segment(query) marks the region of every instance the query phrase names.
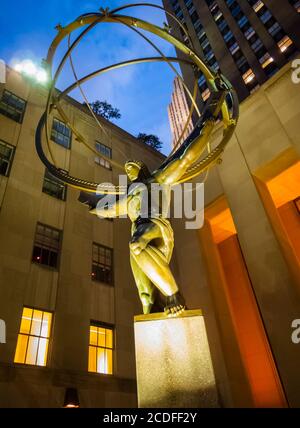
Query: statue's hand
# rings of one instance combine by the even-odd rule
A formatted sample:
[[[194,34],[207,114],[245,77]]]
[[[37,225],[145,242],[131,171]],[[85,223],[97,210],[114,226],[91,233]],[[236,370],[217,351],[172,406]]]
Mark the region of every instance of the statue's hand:
[[[135,255],[139,255],[147,246],[149,241],[143,238],[144,237],[140,237],[136,239],[133,239],[130,243],[130,249]]]

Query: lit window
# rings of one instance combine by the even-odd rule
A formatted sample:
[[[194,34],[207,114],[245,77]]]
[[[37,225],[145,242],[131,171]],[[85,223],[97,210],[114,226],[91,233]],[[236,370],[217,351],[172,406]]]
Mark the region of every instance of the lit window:
[[[8,176],[9,174],[15,150],[14,147],[2,141],[0,141],[0,175],[4,176]]]
[[[266,68],[270,63],[274,62],[273,56],[272,58],[269,53],[266,53],[266,54],[262,56],[259,60],[262,66],[262,68]]]
[[[108,328],[101,325],[97,325],[94,322],[90,327],[89,354],[89,358],[88,371],[90,372],[111,375],[113,374],[113,333],[114,333],[112,328]]]
[[[107,169],[111,170],[111,163],[102,157],[103,156],[104,156],[109,159],[112,159],[112,149],[101,143],[97,142],[96,145],[96,149],[101,155],[103,155],[98,157],[95,157],[95,161],[97,164],[102,166],[106,168]]]
[[[113,250],[104,246],[93,243],[93,250],[92,273],[92,279],[95,281],[102,282],[109,285],[113,285]]]
[[[205,101],[209,98],[210,94],[210,90],[208,88],[204,91],[203,91],[201,95],[202,95],[203,102],[204,101]]]
[[[60,249],[61,235],[61,231],[45,225],[37,223],[37,226],[33,252],[32,261],[39,264],[53,268],[58,268],[58,262]]]
[[[243,74],[243,79],[245,83],[246,84],[250,84],[248,83],[252,82],[255,77],[255,75],[252,70],[253,69],[249,69],[246,73]]]
[[[18,338],[14,361],[16,363],[40,366],[46,366],[52,319],[52,314],[47,312],[28,308],[24,308],[22,318],[20,330]]]
[[[54,142],[68,149],[70,148],[72,135],[71,130],[68,126],[59,120],[57,119],[53,119],[53,123],[52,127],[51,138]]]
[[[290,2],[294,7],[299,14],[300,12],[300,0],[289,0]]]
[[[10,92],[6,90],[4,90],[1,101],[0,102],[0,113],[19,123],[22,123],[25,111],[26,105],[26,101],[22,99]]]
[[[43,193],[45,193],[51,196],[64,201],[66,200],[66,196],[67,186],[62,182],[55,177],[47,170],[46,169],[45,173],[43,185]]]
[[[259,0],[259,1],[256,2],[253,6],[254,11],[257,13],[264,5],[264,3],[263,2]]]
[[[279,47],[281,52],[285,52],[288,48],[290,46],[294,43],[292,41],[288,36],[284,36],[278,43],[278,47]]]

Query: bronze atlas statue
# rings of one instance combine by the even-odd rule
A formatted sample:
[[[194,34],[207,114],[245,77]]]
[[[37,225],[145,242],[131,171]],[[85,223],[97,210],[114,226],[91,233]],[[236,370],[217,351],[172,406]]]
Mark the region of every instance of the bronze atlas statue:
[[[194,49],[193,44],[185,28],[176,17],[159,6],[140,3],[121,7],[110,11],[106,9],[99,12],[82,15],[66,27],[57,26],[58,33],[49,50],[46,62],[49,74],[52,73],[53,60],[58,47],[64,39],[68,38],[68,48],[52,77],[46,109],[39,123],[36,133],[36,149],[41,160],[52,175],[68,185],[81,191],[79,201],[88,205],[92,214],[96,214],[100,217],[111,217],[128,215],[132,223],[132,236],[129,244],[130,252],[130,262],[142,305],[144,314],[150,313],[155,299],[155,292],[157,288],[165,297],[165,313],[170,316],[178,316],[186,307],[169,265],[172,255],[174,243],[173,230],[160,205],[151,208],[146,212],[142,212],[145,187],[150,195],[153,183],[163,186],[165,199],[169,202],[172,186],[187,182],[207,171],[221,160],[221,156],[236,127],[238,119],[238,102],[235,91],[225,77],[209,68]],[[49,118],[52,111],[56,109],[65,123],[71,128],[78,141],[86,146],[92,153],[98,154],[71,122],[61,105],[63,98],[75,89],[79,88],[93,117],[105,133],[105,128],[89,104],[82,87],[85,82],[108,71],[134,64],[149,62],[165,62],[182,81],[191,104],[190,113],[184,130],[178,142],[182,144],[168,156],[159,168],[152,172],[148,170],[147,166],[138,160],[128,160],[123,166],[110,159],[106,159],[114,166],[125,172],[133,186],[117,186],[90,182],[81,178],[73,177],[57,166],[49,142]],[[105,67],[79,79],[75,70],[72,58],[73,51],[84,37],[96,26],[104,22],[123,24],[139,35],[155,49],[159,56],[135,59]],[[120,14],[125,10],[136,6],[162,9],[175,20],[185,34],[188,44],[172,36],[172,29],[166,25],[162,28],[137,18]],[[140,29],[156,35],[175,46],[186,58],[165,57],[162,52]],[[75,82],[63,91],[58,93],[55,88],[57,80],[67,61],[70,61]],[[183,63],[192,67],[195,78],[195,84],[193,94],[188,88],[172,63]],[[210,90],[210,95],[202,112],[197,104],[198,79],[203,75]],[[210,137],[216,125],[221,119],[223,123],[223,137],[215,148],[210,148]],[[183,141],[183,136],[193,114],[198,114],[199,118],[194,129],[187,139]],[[71,33],[81,28],[83,32],[71,43]],[[47,157],[43,148],[43,138],[49,151]],[[106,195],[114,195],[111,203],[107,203]]]

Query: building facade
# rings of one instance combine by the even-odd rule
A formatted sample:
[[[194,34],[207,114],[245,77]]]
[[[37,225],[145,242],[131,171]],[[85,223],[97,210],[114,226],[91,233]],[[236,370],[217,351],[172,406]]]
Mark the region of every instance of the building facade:
[[[230,81],[237,91],[240,101],[244,100],[251,93],[265,82],[292,58],[295,53],[300,51],[300,25],[299,2],[295,0],[284,0],[280,2],[273,0],[170,0],[163,0],[164,7],[176,16],[187,29],[191,37],[190,42],[180,27],[172,18],[168,17],[169,24],[175,36],[182,39],[187,43],[192,43],[197,52],[214,71],[221,71]],[[199,75],[198,82],[201,95],[203,102],[208,98],[209,92],[203,75]],[[192,91],[194,78],[193,73],[186,66],[182,66],[183,75]]]
[[[45,107],[48,92],[41,86],[32,84],[14,70],[8,69],[6,85],[1,85],[0,105],[0,319],[6,322],[6,343],[0,346],[0,407],[62,407],[67,388],[77,389],[81,407],[136,407],[135,361],[133,339],[133,316],[142,313],[129,263],[130,222],[126,220],[100,220],[88,213],[88,208],[78,202],[79,191],[66,187],[47,172],[35,151],[35,130]],[[51,147],[58,166],[75,176],[85,177],[91,181],[118,183],[119,171],[101,157],[102,153],[122,164],[129,158],[142,159],[151,168],[156,167],[164,157],[116,126],[103,119],[106,135],[96,125],[93,119],[81,105],[70,98],[63,103],[72,121],[99,153],[97,157],[78,142],[56,112],[50,120]]]
[[[192,117],[186,126],[189,116],[189,109],[187,100],[184,88],[182,81],[178,76],[174,80],[172,97],[172,101],[168,107],[168,113],[169,119],[172,135],[172,144],[173,148],[177,148],[177,146],[185,140],[192,131],[194,127]]]
[[[6,323],[6,344],[0,344],[0,407],[63,407],[68,391],[77,390],[80,407],[133,407],[137,405],[134,343],[133,336],[133,316],[142,313],[129,263],[130,224],[126,219],[100,220],[90,215],[86,207],[78,203],[78,190],[66,189],[47,174],[35,152],[34,137],[37,124],[45,106],[47,92],[41,87],[31,85],[15,71],[9,70],[6,84],[1,86],[0,103],[0,319]],[[240,123],[223,157],[223,162],[212,170],[205,184],[205,222],[201,230],[185,230],[185,220],[174,219],[175,247],[172,264],[172,270],[190,309],[202,309],[204,316],[220,402],[222,407],[300,407],[299,383],[300,340],[293,340],[300,316],[300,217],[299,213],[300,179],[300,91],[291,78],[291,65],[287,64],[241,104]],[[51,128],[52,150],[59,166],[74,175],[98,182],[118,182],[119,171],[101,159],[101,153],[110,153],[113,159],[121,163],[128,158],[141,159],[154,169],[164,158],[116,126],[103,121],[110,138],[104,137],[88,113],[73,100],[64,100],[64,109],[91,144],[99,144],[99,157],[92,155],[74,138],[59,116],[54,112]],[[211,147],[220,139],[221,129],[215,129]]]

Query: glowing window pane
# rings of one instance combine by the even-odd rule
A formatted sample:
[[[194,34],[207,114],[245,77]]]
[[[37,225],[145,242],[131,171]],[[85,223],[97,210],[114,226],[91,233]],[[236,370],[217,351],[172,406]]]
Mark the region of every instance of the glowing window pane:
[[[107,346],[106,345],[105,342],[106,330],[103,328],[98,328],[98,346],[103,347]]]
[[[36,336],[40,336],[41,331],[41,327],[43,312],[41,311],[34,310],[33,312],[33,316],[32,321],[31,330],[30,334]]]
[[[33,310],[28,308],[25,308],[23,312],[21,324],[20,333],[22,333],[29,334],[30,332],[31,322]]]
[[[38,347],[39,339],[36,337],[30,336],[29,339],[27,352],[26,359],[26,364],[33,365],[37,364],[36,363]]]
[[[37,363],[35,363],[39,366],[46,366],[47,359],[48,343],[49,343],[48,339],[40,338],[42,339],[39,339],[38,353],[37,358]]]
[[[26,353],[28,340],[28,336],[19,334],[17,345],[14,362],[17,363],[24,364],[25,362]]]
[[[107,370],[107,374],[113,374],[113,351],[108,349],[106,351],[106,360]]]
[[[98,331],[97,327],[91,327],[90,330],[90,345],[92,345],[97,346],[98,332]]]
[[[112,349],[113,347],[113,331],[108,329],[106,331],[106,347]]]
[[[105,349],[99,348],[98,348],[97,351],[97,371],[98,373],[107,374],[106,354]]]
[[[52,318],[52,314],[50,313],[45,313],[44,311],[43,317],[41,333],[41,337],[48,338],[50,337],[50,333]]]
[[[97,359],[97,348],[92,346],[90,346],[89,349],[89,366],[88,368],[89,372],[97,372],[97,367],[96,363]]]

